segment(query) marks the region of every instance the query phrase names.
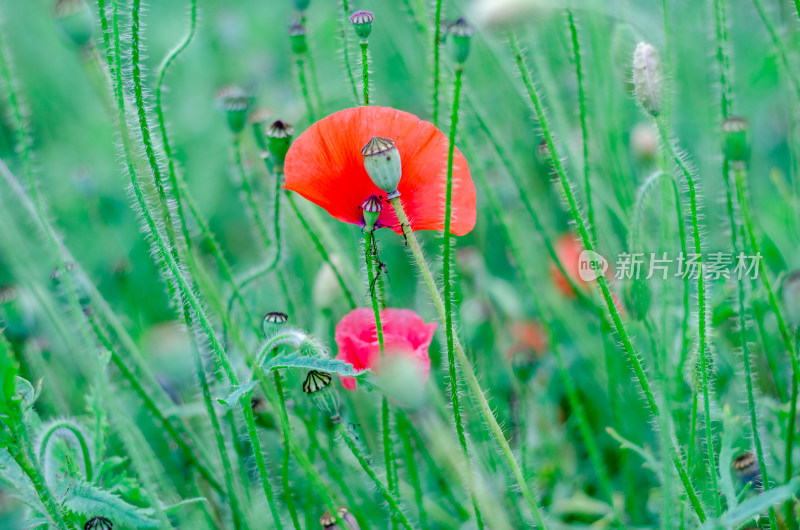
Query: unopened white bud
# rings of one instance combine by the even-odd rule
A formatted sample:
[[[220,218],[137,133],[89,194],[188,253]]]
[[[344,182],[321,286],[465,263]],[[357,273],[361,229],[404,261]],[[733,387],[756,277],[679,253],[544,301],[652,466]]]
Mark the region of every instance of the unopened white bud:
[[[633,57],[633,79],[635,96],[639,104],[650,114],[654,116],[659,114],[662,104],[664,79],[660,60],[657,50],[651,45],[645,42],[640,42],[636,47]]]

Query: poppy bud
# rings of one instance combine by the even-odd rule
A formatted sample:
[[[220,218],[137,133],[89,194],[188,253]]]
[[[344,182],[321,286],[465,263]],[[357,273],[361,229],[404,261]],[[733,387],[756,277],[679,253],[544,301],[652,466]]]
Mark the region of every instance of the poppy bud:
[[[472,26],[463,18],[460,18],[448,27],[448,33],[452,36],[451,43],[451,51],[454,61],[459,64],[463,64],[469,56],[471,39],[474,33]]]
[[[745,451],[736,456],[733,460],[732,465],[735,474],[740,481],[742,487],[751,484],[753,488],[760,490],[763,488],[763,479],[761,473],[760,467],[755,454],[749,451]]]
[[[57,23],[60,29],[67,38],[79,47],[87,46],[91,41],[94,30],[94,20],[90,9],[84,0],[59,0],[56,4],[54,10],[54,15]]]
[[[276,168],[283,170],[285,160],[292,141],[293,129],[289,124],[280,120],[276,120],[264,130],[267,138],[267,147],[274,164]]]
[[[345,524],[345,528],[340,528],[336,523],[336,518],[327,510],[320,518],[320,523],[325,530],[360,530],[360,526],[354,516],[344,507],[340,507],[336,510],[339,517]]]
[[[382,204],[380,199],[375,195],[370,195],[362,204],[361,206],[364,218],[364,228],[368,231],[374,230],[375,225],[382,210]]]
[[[350,17],[350,21],[353,25],[356,33],[363,43],[367,40],[371,34],[374,17],[372,12],[364,10],[360,10],[353,13]]]
[[[297,10],[303,12],[301,11],[305,11],[308,8],[310,4],[310,0],[294,0],[294,4]]]
[[[787,319],[790,325],[796,327],[800,327],[800,270],[795,270],[787,275],[782,282],[782,293]]]
[[[238,133],[242,131],[246,123],[251,103],[251,98],[243,91],[237,87],[232,86],[221,89],[217,94],[217,99],[221,108],[225,111],[228,125],[230,129],[233,133]]]
[[[730,117],[723,122],[721,126],[723,145],[723,151],[726,158],[731,161],[737,162],[744,161],[747,157],[749,152],[748,137],[749,122],[746,119],[738,117]]]
[[[306,53],[308,49],[306,34],[306,30],[301,21],[295,21],[289,27],[289,33],[291,48],[294,53],[300,55]]]
[[[283,326],[288,320],[288,315],[285,313],[274,311],[276,312],[270,312],[265,315],[262,324],[262,328],[266,336],[270,336],[275,329]]]
[[[331,384],[332,380],[331,374],[314,370],[310,370],[307,375],[302,387],[304,392],[311,400],[313,405],[319,410],[332,418],[338,418],[340,407],[340,397],[337,389]]]
[[[653,116],[657,116],[661,109],[663,94],[663,74],[659,56],[657,50],[651,45],[645,42],[640,42],[636,47],[633,57],[633,80],[635,97],[644,110]]]
[[[361,150],[363,157],[364,166],[372,182],[379,188],[388,193],[388,199],[393,199],[400,195],[397,189],[402,175],[402,170],[400,154],[394,142],[390,139],[378,137],[373,137]]]
[[[101,516],[97,516],[90,519],[83,525],[84,530],[109,530],[113,529],[113,523],[110,519]]]

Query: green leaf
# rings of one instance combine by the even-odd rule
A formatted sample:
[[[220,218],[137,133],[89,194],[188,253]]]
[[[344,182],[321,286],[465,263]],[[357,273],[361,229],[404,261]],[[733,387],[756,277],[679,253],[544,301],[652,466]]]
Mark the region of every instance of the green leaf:
[[[345,376],[356,377],[361,376],[364,372],[355,370],[352,365],[341,360],[321,357],[300,355],[296,353],[287,353],[277,355],[269,359],[262,365],[266,371],[284,368],[297,368],[313,370]]]
[[[77,481],[73,484],[63,502],[64,506],[76,513],[89,516],[103,516],[113,521],[116,525],[137,528],[156,528],[160,523],[149,516],[150,510],[143,509],[130,504],[116,495],[100,489],[93,485],[82,481]]]
[[[800,487],[800,477],[797,477],[785,485],[773,488],[768,491],[751,498],[739,505],[735,508],[726,512],[721,518],[707,521],[702,528],[706,530],[715,530],[719,528],[734,529],[760,515],[764,514],[771,507],[784,502],[792,498]]]
[[[237,405],[242,396],[253,389],[257,385],[257,381],[252,381],[234,388],[225,398],[217,398],[217,401],[221,404],[231,408]]]

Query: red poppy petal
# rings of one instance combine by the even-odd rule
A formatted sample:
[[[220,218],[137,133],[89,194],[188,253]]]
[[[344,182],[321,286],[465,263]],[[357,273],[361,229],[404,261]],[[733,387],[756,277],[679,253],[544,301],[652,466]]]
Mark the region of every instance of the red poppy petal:
[[[396,334],[406,336],[416,349],[422,346],[427,348],[430,344],[434,335],[437,323],[427,323],[413,311],[402,309],[386,309],[381,313],[384,329],[387,334]]]
[[[393,139],[401,155],[403,174],[399,187],[402,199],[414,230],[444,230],[444,202],[446,186],[448,141],[444,134],[431,124],[403,111],[381,107],[358,107],[337,112],[314,124],[294,141],[286,159],[285,170],[286,181],[284,186],[327,210],[331,215],[344,222],[362,224],[360,205],[370,195],[386,196],[371,181],[364,168],[360,150],[374,135]],[[461,153],[456,150],[454,155],[452,233],[463,236],[474,227],[476,217],[476,195],[467,164]],[[388,226],[398,233],[402,233],[392,208],[386,206],[380,216],[379,223],[383,226]]]

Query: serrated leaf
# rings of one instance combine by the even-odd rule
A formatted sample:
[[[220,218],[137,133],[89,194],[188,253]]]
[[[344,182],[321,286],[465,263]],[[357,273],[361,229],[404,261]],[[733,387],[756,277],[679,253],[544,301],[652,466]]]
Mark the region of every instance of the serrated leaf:
[[[262,365],[266,371],[284,368],[299,368],[335,374],[342,376],[357,377],[364,373],[363,371],[356,371],[352,365],[341,360],[321,357],[300,355],[296,353],[287,353],[277,355],[269,359]]]
[[[217,399],[219,403],[226,406],[231,408],[237,405],[242,396],[246,393],[250,391],[257,385],[257,381],[252,381],[249,383],[247,383],[234,388],[232,392],[227,395],[226,397]]]
[[[73,512],[89,516],[102,516],[112,520],[115,524],[137,528],[154,528],[159,525],[158,521],[149,516],[147,510],[131,505],[118,496],[83,481],[75,481],[63,501],[63,505]]]
[[[719,528],[734,529],[758,516],[766,513],[769,508],[782,503],[792,498],[800,486],[800,478],[795,478],[787,484],[782,486],[776,487],[749,499],[738,505],[735,509],[727,511],[721,518],[707,521],[702,528],[706,530],[715,530]]]

